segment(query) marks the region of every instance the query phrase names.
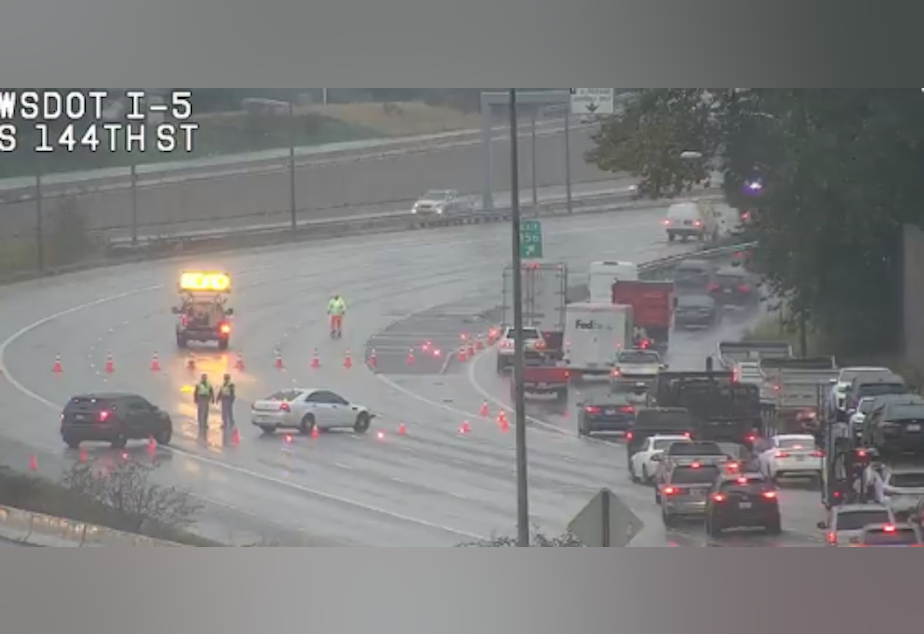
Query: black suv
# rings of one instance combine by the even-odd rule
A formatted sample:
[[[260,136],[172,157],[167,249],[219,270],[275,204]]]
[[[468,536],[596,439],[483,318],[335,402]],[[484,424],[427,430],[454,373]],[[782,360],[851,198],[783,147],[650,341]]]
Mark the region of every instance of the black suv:
[[[781,515],[775,486],[761,475],[754,473],[745,473],[738,475],[723,473],[713,486],[706,503],[706,530],[709,536],[718,538],[726,529],[762,527],[771,535],[779,535],[781,531]]]
[[[63,441],[71,448],[78,448],[82,441],[108,442],[115,448],[124,448],[128,440],[153,438],[160,445],[168,445],[172,438],[172,420],[168,414],[139,395],[126,393],[80,394],[70,399],[61,415],[61,433]]]
[[[744,307],[753,307],[759,302],[759,292],[747,271],[740,268],[729,267],[719,270],[716,274],[713,282],[709,289],[709,294],[720,305]]]

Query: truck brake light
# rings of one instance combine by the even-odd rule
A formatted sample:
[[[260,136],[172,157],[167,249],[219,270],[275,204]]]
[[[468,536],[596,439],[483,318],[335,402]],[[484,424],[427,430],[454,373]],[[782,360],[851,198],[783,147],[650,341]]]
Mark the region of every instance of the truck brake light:
[[[185,315],[184,314],[181,318],[181,323],[182,327],[187,327],[188,323],[188,317]]]
[[[220,326],[220,330],[221,334],[226,334],[224,335],[230,334],[231,330],[231,328],[230,324],[226,323],[222,323]]]

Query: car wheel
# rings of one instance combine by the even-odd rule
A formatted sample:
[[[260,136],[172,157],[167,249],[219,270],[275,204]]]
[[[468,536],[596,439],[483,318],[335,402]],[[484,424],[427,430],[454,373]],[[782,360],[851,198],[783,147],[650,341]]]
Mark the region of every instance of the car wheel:
[[[258,426],[264,434],[271,435],[275,433],[276,429],[275,427],[266,425],[260,425]]]
[[[158,432],[154,435],[154,439],[157,444],[163,446],[169,445],[172,439],[172,428],[168,428]]]
[[[186,348],[188,344],[187,340],[184,337],[177,335],[176,340],[176,344],[178,348]]]
[[[81,443],[81,440],[71,437],[64,437],[64,441],[67,446],[71,449],[78,449]]]
[[[674,517],[673,517],[662,508],[662,520],[665,528],[672,528],[676,525],[676,521]]]
[[[768,534],[773,535],[780,535],[782,532],[781,521],[781,517],[777,517],[765,527]]]
[[[630,458],[628,471],[630,479],[633,483],[639,483],[639,478],[635,471],[635,469],[633,461]]]
[[[124,436],[120,436],[120,437],[110,442],[112,448],[117,449],[124,449],[127,445],[127,440]]]
[[[312,414],[306,414],[301,420],[299,425],[299,429],[301,433],[307,435],[311,434],[316,427],[316,420]]]
[[[363,434],[367,432],[370,426],[371,419],[370,419],[369,415],[364,412],[358,415],[354,424],[353,427],[354,432],[361,434]]]
[[[649,473],[648,475],[647,466],[643,464],[642,469],[642,474],[641,478],[643,483],[647,484],[650,483],[651,479]]]

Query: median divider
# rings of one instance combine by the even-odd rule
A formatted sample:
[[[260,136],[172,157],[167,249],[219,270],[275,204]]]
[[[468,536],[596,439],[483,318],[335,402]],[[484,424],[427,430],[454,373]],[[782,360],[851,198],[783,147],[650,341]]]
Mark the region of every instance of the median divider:
[[[0,505],[0,539],[34,547],[181,547],[181,544],[159,540],[68,519],[35,513],[11,507]]]

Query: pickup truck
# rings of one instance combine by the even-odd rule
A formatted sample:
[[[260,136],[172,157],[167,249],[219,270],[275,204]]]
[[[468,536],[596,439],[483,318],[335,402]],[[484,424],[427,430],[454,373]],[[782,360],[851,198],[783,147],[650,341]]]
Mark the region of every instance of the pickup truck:
[[[524,365],[523,376],[523,383],[524,397],[528,398],[536,396],[543,396],[554,395],[556,403],[567,403],[569,394],[570,372],[567,366],[552,364],[531,364]],[[511,379],[510,390],[511,401],[516,398],[516,383]]]

